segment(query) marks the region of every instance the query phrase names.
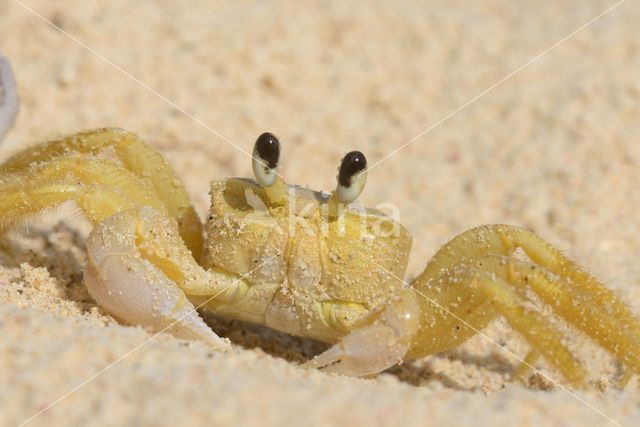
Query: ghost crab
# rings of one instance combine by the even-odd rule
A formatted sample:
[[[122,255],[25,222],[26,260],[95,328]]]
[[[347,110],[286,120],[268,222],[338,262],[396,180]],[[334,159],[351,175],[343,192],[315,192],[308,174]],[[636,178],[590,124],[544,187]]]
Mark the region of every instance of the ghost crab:
[[[372,375],[402,361],[452,349],[471,337],[500,315],[531,344],[521,371],[541,356],[571,383],[581,384],[587,373],[565,345],[563,335],[530,303],[532,296],[553,308],[554,313],[601,345],[624,364],[628,372],[640,373],[640,322],[616,295],[530,231],[506,225],[486,225],[464,232],[442,247],[410,286],[403,281],[411,244],[411,236],[400,224],[374,210],[347,208],[361,193],[366,179],[366,160],[360,152],[351,152],[342,160],[336,189],[330,196],[285,184],[277,172],[280,150],[276,137],[267,133],[258,138],[254,148],[253,167],[256,181],[232,178],[211,183],[211,208],[206,225],[206,242],[201,223],[180,180],[157,151],[131,133],[116,129],[103,129],[81,133],[27,149],[8,159],[0,168],[0,225],[4,230],[19,225],[44,209],[72,200],[95,225],[87,241],[88,263],[84,274],[87,287],[100,306],[122,321],[172,333],[177,337],[202,340],[218,349],[228,349],[229,343],[215,334],[199,317],[193,306],[222,315],[265,325],[287,333],[311,337],[334,345],[303,366],[354,376]],[[524,251],[529,260],[512,256],[517,247]]]

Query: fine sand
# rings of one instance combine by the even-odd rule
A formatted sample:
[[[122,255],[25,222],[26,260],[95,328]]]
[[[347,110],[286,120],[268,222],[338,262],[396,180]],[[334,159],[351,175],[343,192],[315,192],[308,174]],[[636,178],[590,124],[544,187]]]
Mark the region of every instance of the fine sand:
[[[115,126],[134,131],[163,151],[185,182],[200,213],[207,213],[209,179],[251,175],[249,153],[256,136],[267,129],[279,136],[284,148],[282,172],[289,182],[331,191],[340,157],[353,148],[366,153],[372,165],[429,128],[429,132],[372,169],[361,202],[370,206],[392,203],[415,238],[408,276],[414,277],[440,245],[459,232],[481,223],[508,223],[528,227],[550,241],[602,279],[640,314],[640,191],[640,68],[639,3],[627,1],[467,106],[470,101],[613,5],[616,1],[485,1],[317,2],[85,1],[0,0],[0,50],[12,61],[22,101],[18,122],[0,147],[0,161],[20,148],[64,134],[95,127]],[[84,425],[145,426],[194,425],[605,425],[607,421],[636,426],[640,418],[640,384],[635,377],[623,392],[616,387],[620,366],[582,335],[568,330],[569,344],[591,373],[585,390],[573,394],[553,382],[563,379],[543,362],[525,384],[511,381],[509,375],[528,348],[502,320],[455,351],[402,365],[372,379],[338,377],[299,369],[297,365],[323,349],[324,345],[250,325],[208,318],[212,328],[236,344],[230,353],[218,353],[197,342],[188,342],[120,324],[96,306],[82,284],[87,225],[72,207],[64,207],[23,229],[0,238],[0,425],[17,425],[44,410],[29,425],[56,426]]]

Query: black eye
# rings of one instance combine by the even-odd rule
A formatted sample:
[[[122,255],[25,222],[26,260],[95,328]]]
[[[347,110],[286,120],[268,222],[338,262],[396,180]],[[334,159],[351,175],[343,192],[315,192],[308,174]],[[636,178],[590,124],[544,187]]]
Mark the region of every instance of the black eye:
[[[271,186],[274,182],[277,174],[275,171],[278,165],[280,154],[280,144],[278,140],[273,134],[266,132],[259,136],[254,145],[252,166],[255,177],[258,183],[264,186]]]
[[[258,155],[263,162],[271,169],[276,169],[280,155],[280,144],[277,138],[273,134],[266,132],[259,136],[255,144],[254,153]]]
[[[366,169],[367,164],[366,159],[363,153],[359,151],[352,151],[346,154],[341,163],[338,177],[338,181],[341,186],[350,187],[354,176]]]
[[[367,179],[367,163],[364,154],[359,151],[353,151],[346,154],[341,163],[338,176],[338,185],[336,191],[338,199],[341,203],[350,203],[356,200],[363,190]]]

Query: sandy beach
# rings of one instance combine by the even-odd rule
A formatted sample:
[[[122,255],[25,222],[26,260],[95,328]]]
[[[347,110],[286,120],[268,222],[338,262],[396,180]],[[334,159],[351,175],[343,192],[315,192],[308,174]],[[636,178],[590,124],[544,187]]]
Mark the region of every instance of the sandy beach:
[[[486,1],[260,2],[82,1],[0,0],[0,51],[12,61],[22,103],[17,122],[0,145],[0,162],[23,147],[82,130],[112,125],[135,132],[160,150],[180,175],[203,218],[209,206],[209,181],[228,176],[252,177],[250,153],[256,136],[267,130],[277,134],[283,146],[282,174],[288,182],[331,191],[335,186],[336,167],[347,150],[362,150],[373,165],[360,202],[371,207],[392,203],[415,238],[407,276],[413,279],[439,247],[458,233],[482,223],[507,223],[529,228],[565,252],[618,293],[640,315],[640,142],[640,4],[629,1]],[[640,419],[640,381],[634,377],[623,391],[615,386],[622,373],[619,364],[583,335],[558,324],[571,338],[569,344],[590,374],[585,390],[567,390],[561,375],[542,361],[524,384],[509,376],[529,347],[502,319],[456,350],[401,365],[374,378],[356,379],[300,369],[297,365],[326,348],[324,344],[275,332],[263,327],[207,316],[210,327],[235,343],[231,352],[219,353],[198,342],[185,341],[119,323],[97,306],[82,282],[88,224],[72,206],[64,206],[21,229],[0,236],[0,425],[42,426],[303,425],[316,426],[371,425],[509,425],[636,425]]]

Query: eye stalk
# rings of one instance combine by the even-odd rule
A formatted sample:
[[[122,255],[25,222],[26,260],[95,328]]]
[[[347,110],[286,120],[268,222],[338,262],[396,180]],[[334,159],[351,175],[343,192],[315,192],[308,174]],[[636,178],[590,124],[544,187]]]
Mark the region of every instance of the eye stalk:
[[[363,190],[367,179],[367,163],[366,158],[362,152],[358,151],[351,151],[343,158],[339,169],[339,173],[337,178],[338,182],[335,193],[340,203],[347,204],[356,200]]]
[[[286,203],[286,188],[277,171],[279,164],[281,150],[279,141],[272,133],[266,132],[259,136],[254,145],[252,157],[252,167],[256,181],[261,185],[272,204],[277,205],[281,205]]]
[[[254,146],[252,157],[253,157],[252,166],[255,178],[258,183],[263,186],[272,186],[277,176],[276,170],[279,164],[280,150],[280,144],[277,138],[268,131],[258,137]]]

